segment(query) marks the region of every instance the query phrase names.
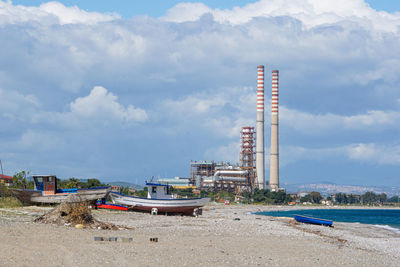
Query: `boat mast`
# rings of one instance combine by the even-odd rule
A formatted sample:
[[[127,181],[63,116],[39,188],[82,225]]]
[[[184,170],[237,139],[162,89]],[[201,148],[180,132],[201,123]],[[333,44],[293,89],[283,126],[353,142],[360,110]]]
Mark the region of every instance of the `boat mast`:
[[[1,198],[3,201],[4,197],[4,188],[3,181],[0,182],[1,184],[0,183],[1,187]],[[0,163],[2,178],[4,178],[4,177],[3,169],[2,162],[0,159]]]

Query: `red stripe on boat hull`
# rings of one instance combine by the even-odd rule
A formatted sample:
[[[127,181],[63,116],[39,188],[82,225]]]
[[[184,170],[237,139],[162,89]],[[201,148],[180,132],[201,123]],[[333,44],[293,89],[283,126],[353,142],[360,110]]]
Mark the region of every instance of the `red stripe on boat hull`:
[[[126,207],[119,206],[115,205],[105,204],[100,204],[102,205],[97,205],[97,208],[108,209],[118,210],[127,211],[128,208]]]

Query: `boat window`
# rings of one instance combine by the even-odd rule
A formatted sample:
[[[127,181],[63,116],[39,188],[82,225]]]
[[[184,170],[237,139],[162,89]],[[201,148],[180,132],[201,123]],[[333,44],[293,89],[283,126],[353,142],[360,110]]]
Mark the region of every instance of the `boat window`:
[[[42,183],[43,181],[43,177],[38,177],[36,178],[37,182]]]
[[[152,193],[156,193],[156,187],[152,187]]]
[[[48,177],[48,182],[52,182],[52,177]]]

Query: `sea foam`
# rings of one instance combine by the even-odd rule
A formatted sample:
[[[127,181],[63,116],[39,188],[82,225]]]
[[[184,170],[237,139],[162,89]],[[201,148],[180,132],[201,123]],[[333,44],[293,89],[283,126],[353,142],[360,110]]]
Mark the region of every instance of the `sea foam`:
[[[400,230],[399,228],[395,228],[388,225],[374,225],[375,227],[380,228],[394,232],[398,234],[400,234]]]

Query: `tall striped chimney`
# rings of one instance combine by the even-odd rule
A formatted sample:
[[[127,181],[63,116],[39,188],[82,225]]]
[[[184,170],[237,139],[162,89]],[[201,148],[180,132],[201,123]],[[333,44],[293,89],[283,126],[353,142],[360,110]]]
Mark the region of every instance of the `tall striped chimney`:
[[[270,185],[271,191],[279,191],[279,144],[278,133],[279,119],[278,115],[279,97],[279,70],[272,70],[272,102],[271,125],[271,141],[270,164]]]
[[[257,118],[256,125],[257,129],[256,130],[256,169],[257,179],[256,186],[260,189],[265,189],[265,172],[264,167],[265,169],[264,146],[264,66],[260,64],[257,68]]]

